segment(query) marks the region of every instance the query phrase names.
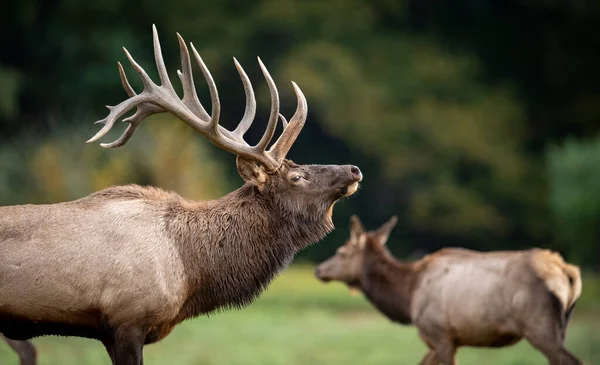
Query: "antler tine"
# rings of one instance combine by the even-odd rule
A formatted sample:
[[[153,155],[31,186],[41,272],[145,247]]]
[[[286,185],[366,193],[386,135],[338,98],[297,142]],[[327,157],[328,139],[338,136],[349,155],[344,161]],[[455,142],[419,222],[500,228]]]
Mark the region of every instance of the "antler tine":
[[[101,147],[106,148],[114,148],[119,147],[125,144],[131,137],[139,125],[139,123],[130,123],[123,134],[116,140],[110,143],[100,143]]]
[[[124,46],[123,48],[124,52],[129,61],[133,67],[140,76],[144,85],[144,90],[149,90],[156,86],[151,79],[144,69],[136,62],[128,51]]]
[[[283,127],[283,129],[287,128],[288,124],[288,122],[286,118],[280,113],[279,116],[280,120],[281,119]]]
[[[308,108],[306,98],[296,83],[292,81],[293,88],[297,96],[298,102],[297,108],[293,116],[278,139],[267,153],[277,161],[282,161],[285,157],[304,126],[307,116]]]
[[[128,95],[128,96],[132,97],[136,95],[137,95],[131,86],[124,71],[122,64],[119,62],[117,62],[118,66],[119,73],[122,85]]]
[[[150,103],[143,103],[138,106],[136,113],[132,116],[124,119],[123,122],[135,123],[139,119],[138,125],[142,120],[153,114],[162,112],[162,108],[154,105]],[[121,80],[123,86],[127,94],[131,97],[137,95],[129,83],[126,75],[122,65],[119,61],[118,63],[118,67]],[[139,116],[138,114],[144,114]]]
[[[136,94],[133,90],[127,79],[120,63],[118,63],[121,80],[124,88],[130,98],[124,101],[116,106],[112,107],[107,106],[110,111],[109,115],[105,118],[94,123],[97,124],[104,124],[104,127],[85,143],[91,143],[96,141],[110,131],[116,121],[135,106],[141,107],[142,103],[149,101],[149,96],[147,92],[157,87],[152,81],[145,71],[133,58],[124,46],[123,49],[128,59],[141,78],[144,85],[144,92],[141,94]],[[162,111],[162,108],[156,107],[155,112],[145,115],[147,116]],[[104,147],[113,145],[113,143],[100,145]],[[123,145],[128,138],[122,140]],[[127,131],[121,136],[124,137]]]
[[[256,102],[254,93],[252,85],[247,75],[235,57],[234,58],[234,63],[242,81],[246,98],[246,104],[243,118],[242,119],[236,128],[232,133],[237,137],[242,138],[251,126],[253,121],[255,117],[256,109]]]
[[[101,146],[105,148],[113,148],[122,146],[129,140],[139,125],[143,120],[153,114],[159,113],[163,110],[159,107],[149,103],[143,103],[137,106],[136,113],[132,116],[124,119],[123,122],[127,122],[130,124],[120,138],[111,143],[101,143]],[[127,94],[131,97],[137,95],[129,83],[123,68],[120,62],[118,62],[119,74],[124,88]]]
[[[279,113],[279,97],[277,89],[275,84],[273,80],[268,71],[263,63],[259,57],[258,59],[259,65],[268,85],[271,97],[271,109],[268,124],[265,132],[258,144],[255,146],[261,151],[265,151],[269,142],[272,140],[276,127],[278,119]]]
[[[161,85],[173,91],[173,87],[168,76],[163,57],[160,43],[156,27],[153,23],[152,27],[153,33],[153,37],[154,55],[158,73],[161,83]]]
[[[194,84],[189,52],[184,40],[178,32],[177,34],[180,48],[182,68],[183,72],[179,71],[177,72],[183,86],[183,90],[184,94],[182,100],[185,105],[195,114],[200,118],[204,120],[209,120],[210,117],[199,100],[197,94]]]
[[[211,114],[211,118],[208,124],[208,128],[214,133],[218,133],[219,120],[221,108],[217,88],[215,83],[210,72],[202,59],[192,43],[190,43],[191,48],[196,60],[200,67],[209,87],[211,98],[212,107]]]
[[[122,120],[131,124],[117,141],[110,143],[102,143],[102,147],[108,148],[121,146],[127,142],[139,124],[150,115],[168,111],[198,130],[202,120],[198,120],[193,113],[189,111],[177,96],[168,77],[162,56],[156,28],[153,24],[153,33],[154,53],[158,71],[162,84],[161,86],[156,85],[141,66],[135,61],[125,47],[122,47],[129,61],[141,78],[145,88],[142,93],[136,94],[128,81],[122,66],[118,62],[120,76],[123,87],[130,98],[113,107],[108,107],[110,111],[109,115],[105,118],[96,122],[105,126],[85,143],[94,142],[108,133],[118,119],[133,108],[137,107],[136,113],[132,116]]]
[[[136,95],[129,99],[116,106],[106,106],[110,111],[108,116],[103,119],[96,121],[95,124],[105,124],[93,137],[89,139],[86,143],[91,143],[96,141],[108,133],[113,126],[116,120],[129,111],[139,103],[140,103],[140,95]]]

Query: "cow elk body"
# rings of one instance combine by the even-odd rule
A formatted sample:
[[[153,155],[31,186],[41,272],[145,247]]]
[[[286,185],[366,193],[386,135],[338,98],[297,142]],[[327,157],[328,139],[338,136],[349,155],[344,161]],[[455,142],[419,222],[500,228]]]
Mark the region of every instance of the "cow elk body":
[[[576,301],[582,292],[579,268],[564,262],[560,255],[549,250],[535,249],[523,251],[498,251],[486,253],[457,248],[445,248],[412,263],[401,263],[390,254],[385,245],[391,231],[396,223],[396,216],[375,231],[365,232],[358,218],[354,215],[351,219],[351,236],[347,243],[339,248],[334,256],[317,267],[314,274],[322,281],[340,281],[363,292],[367,299],[391,320],[403,324],[415,324],[420,336],[430,350],[421,361],[421,365],[455,365],[455,351],[461,346],[501,347],[513,344],[524,338],[545,355],[552,365],[566,365],[582,363],[563,347],[567,326]]]
[[[265,134],[255,147],[246,143],[243,137],[253,121],[256,105],[251,84],[240,65],[235,60],[246,94],[245,114],[235,130],[230,131],[219,125],[220,104],[215,84],[208,70],[192,45],[192,50],[211,91],[212,111],[209,116],[196,96],[187,45],[179,36],[183,71],[178,73],[183,85],[183,99],[178,97],[169,80],[161,54],[157,33],[153,27],[154,51],[161,84],[156,85],[126,51],[127,56],[144,83],[144,91],[137,95],[131,88],[119,63],[121,79],[129,98],[110,109],[109,116],[101,121],[105,126],[89,142],[96,141],[110,130],[117,119],[137,106],[136,114],[124,120],[130,124],[118,141],[101,146],[114,147],[124,145],[145,117],[156,113],[169,112],[192,127],[220,148],[236,154],[238,171],[246,184],[216,201],[191,201],[157,188],[132,185],[109,188],[74,201],[48,205],[25,205],[0,207],[0,333],[13,340],[23,340],[42,335],[80,336],[101,340],[115,365],[141,365],[143,345],[159,341],[183,320],[220,309],[239,308],[252,302],[278,273],[289,264],[298,251],[324,237],[333,227],[331,214],[335,201],[355,192],[362,177],[360,170],[352,165],[298,165],[284,158],[304,125],[307,114],[306,100],[298,87],[293,83],[299,105],[289,123],[280,115],[277,89],[263,64],[259,62],[270,89],[272,106]],[[278,140],[267,150],[280,118],[285,128]]]

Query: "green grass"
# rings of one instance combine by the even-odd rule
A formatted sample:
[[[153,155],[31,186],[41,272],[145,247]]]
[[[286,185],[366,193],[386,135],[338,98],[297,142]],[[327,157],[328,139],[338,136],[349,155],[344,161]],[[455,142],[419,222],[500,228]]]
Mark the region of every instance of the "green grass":
[[[323,285],[313,278],[311,267],[294,267],[287,270],[256,303],[241,311],[231,311],[191,320],[182,324],[166,339],[145,349],[145,364],[216,365],[326,364],[331,365],[375,364],[380,365],[417,364],[426,351],[414,328],[392,324],[375,310],[360,296],[350,296],[344,286],[337,284]],[[584,279],[584,294],[568,332],[567,347],[588,364],[600,364],[600,279]],[[111,364],[100,342],[75,338],[46,337],[33,340],[39,348],[40,365]],[[458,358],[461,365],[477,364],[498,365],[526,365],[547,364],[544,358],[523,341],[514,346],[501,349],[460,349]],[[0,348],[0,365],[17,364],[16,356],[3,344]]]

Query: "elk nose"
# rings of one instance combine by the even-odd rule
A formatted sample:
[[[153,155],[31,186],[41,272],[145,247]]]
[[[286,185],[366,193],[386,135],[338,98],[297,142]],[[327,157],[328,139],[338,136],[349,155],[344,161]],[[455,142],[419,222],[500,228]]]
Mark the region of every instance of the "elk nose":
[[[320,268],[321,267],[317,266],[314,271],[314,275],[318,278],[320,278]]]
[[[362,174],[360,170],[357,166],[351,165],[350,168],[350,173],[360,179],[362,179]]]

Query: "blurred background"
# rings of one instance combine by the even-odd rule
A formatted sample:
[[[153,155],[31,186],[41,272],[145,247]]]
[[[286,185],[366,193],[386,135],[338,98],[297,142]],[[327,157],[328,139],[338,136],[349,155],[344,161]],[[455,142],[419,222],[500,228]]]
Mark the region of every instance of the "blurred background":
[[[348,235],[348,217],[358,213],[367,228],[374,228],[394,214],[400,219],[388,245],[399,259],[417,258],[442,247],[459,246],[482,250],[523,249],[535,246],[554,249],[584,269],[584,293],[566,341],[574,353],[591,364],[600,364],[600,145],[600,2],[589,0],[565,1],[481,0],[477,1],[405,0],[348,0],[314,1],[287,0],[155,1],[98,0],[91,2],[64,0],[10,0],[0,3],[0,201],[2,205],[56,202],[78,198],[114,184],[149,184],[173,190],[190,199],[214,199],[242,185],[232,155],[220,151],[182,123],[162,114],[144,122],[127,146],[110,150],[83,143],[100,128],[92,123],[108,114],[104,104],[114,105],[125,99],[115,62],[122,61],[134,89],[142,86],[120,48],[124,45],[156,81],[150,26],[157,25],[167,67],[175,86],[180,65],[176,32],[194,43],[215,78],[223,107],[221,123],[231,129],[244,113],[244,91],[231,57],[238,58],[253,82],[259,103],[257,118],[246,139],[254,143],[261,137],[268,118],[269,94],[255,57],[261,56],[279,86],[283,114],[290,117],[297,106],[290,81],[297,82],[308,98],[309,120],[288,157],[299,163],[358,164],[365,177],[360,192],[336,205],[333,218],[337,229],[321,242],[300,253],[295,266],[284,274],[262,299],[244,311],[225,313],[188,322],[163,342],[146,349],[146,364],[414,364],[426,353],[413,328],[392,325],[359,297],[350,297],[340,284],[321,285],[310,274],[315,263],[330,256]],[[39,338],[41,364],[110,364],[101,344],[86,340]],[[502,350],[463,350],[459,358],[463,364],[545,364],[545,360],[526,343]],[[210,106],[209,90],[196,67],[196,85],[201,102]],[[17,363],[11,352],[0,344],[1,363]],[[116,139],[126,126],[119,123],[104,141]]]

